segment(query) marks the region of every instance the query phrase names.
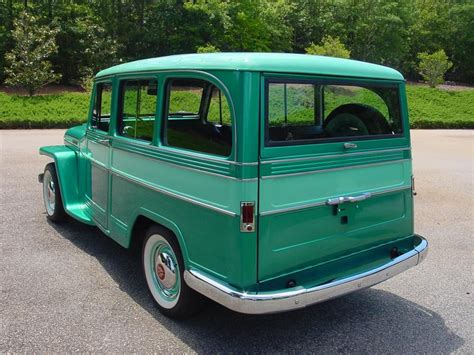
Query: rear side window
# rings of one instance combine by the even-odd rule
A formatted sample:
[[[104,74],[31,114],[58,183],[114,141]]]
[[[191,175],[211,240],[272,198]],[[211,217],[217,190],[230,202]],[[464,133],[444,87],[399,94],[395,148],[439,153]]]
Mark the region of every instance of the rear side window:
[[[155,121],[156,117],[157,97],[157,81],[154,79],[148,79],[146,80],[130,80],[122,81],[120,87],[120,112],[118,122],[118,134],[126,137],[148,141],[152,141]]]
[[[96,85],[93,109],[92,114],[91,127],[105,132],[108,132],[110,124],[112,96],[112,83],[100,83]]]
[[[163,141],[165,145],[173,147],[221,156],[229,156],[232,149],[232,129],[230,109],[225,95],[213,84],[204,80],[188,79],[173,79],[167,82],[167,105],[163,136]]]
[[[339,140],[364,139],[372,137],[389,137],[401,134],[402,130],[398,89],[398,85],[369,85],[347,84],[341,85],[337,83],[314,81],[289,82],[268,80],[266,84],[266,145],[284,145],[301,144],[326,140]]]

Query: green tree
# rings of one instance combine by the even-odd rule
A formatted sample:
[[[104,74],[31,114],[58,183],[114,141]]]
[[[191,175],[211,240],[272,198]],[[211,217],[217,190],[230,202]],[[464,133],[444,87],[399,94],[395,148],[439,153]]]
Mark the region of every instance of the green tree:
[[[316,45],[312,42],[309,47],[305,48],[307,54],[327,56],[343,58],[350,58],[350,51],[346,49],[343,43],[337,37],[325,36],[322,41],[321,45]]]
[[[49,60],[50,56],[57,51],[57,46],[55,42],[55,37],[59,29],[39,25],[37,18],[24,10],[14,22],[14,28],[12,35],[15,45],[13,49],[5,55],[7,66],[5,70],[7,75],[6,84],[25,88],[32,97],[38,89],[46,85],[57,81],[61,78],[61,74],[54,73],[51,63]]]
[[[443,49],[441,49],[431,54],[425,53],[427,52],[419,53],[417,57],[420,61],[418,67],[420,75],[426,80],[429,86],[433,88],[440,84],[444,83],[444,76],[447,71],[452,67],[453,63],[449,61],[448,57]]]
[[[196,52],[199,53],[211,53],[220,52],[219,48],[209,43],[205,44],[207,45],[202,46],[198,46]]]
[[[101,22],[94,14],[89,6],[76,4],[58,4],[52,13],[54,23],[58,24],[59,31],[57,37],[58,51],[51,59],[55,70],[63,74],[63,83],[79,83],[95,74],[99,70],[118,63],[118,55],[119,45],[115,39],[114,41],[101,24]]]
[[[334,9],[337,4],[332,0],[289,0],[293,10],[288,13],[288,20],[293,32],[292,45],[294,50],[298,52],[304,52],[307,47],[314,43],[320,43],[325,35],[329,33],[339,37],[339,32],[333,31],[334,23]]]
[[[444,46],[448,55],[453,63],[453,68],[449,75],[455,80],[470,82],[474,82],[474,2],[471,1],[461,2],[449,8],[448,14],[449,24],[444,30],[448,32],[446,42]]]
[[[412,20],[411,10],[412,0],[346,0],[344,1],[333,1],[332,10],[333,17],[327,25],[327,34],[339,37],[351,52],[351,58],[398,67],[402,65],[408,52],[408,37],[407,28]]]
[[[203,19],[207,23],[212,22],[212,29],[207,31],[211,37],[208,41],[214,43],[220,48],[229,51],[260,51],[264,52],[273,51],[290,51],[292,47],[292,30],[288,20],[288,14],[292,12],[293,6],[288,0],[248,0],[232,1],[210,0],[198,0],[185,3],[185,9],[194,13],[204,13]]]

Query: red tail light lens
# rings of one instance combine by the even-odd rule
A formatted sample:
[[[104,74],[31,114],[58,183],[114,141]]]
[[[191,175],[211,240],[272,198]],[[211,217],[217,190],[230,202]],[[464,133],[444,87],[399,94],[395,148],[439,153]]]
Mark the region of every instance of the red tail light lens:
[[[245,223],[253,223],[254,207],[253,205],[243,205],[242,208],[242,222]]]
[[[242,232],[253,232],[255,227],[255,203],[253,202],[241,202],[241,228],[240,228]]]

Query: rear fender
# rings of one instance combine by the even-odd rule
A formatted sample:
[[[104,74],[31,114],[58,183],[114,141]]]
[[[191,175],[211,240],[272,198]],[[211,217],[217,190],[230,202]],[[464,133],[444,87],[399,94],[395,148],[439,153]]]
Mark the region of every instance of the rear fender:
[[[133,218],[130,220],[134,221],[130,226],[128,233],[128,237],[123,246],[129,248],[131,244],[133,236],[132,234],[133,230],[133,227],[140,216],[146,217],[148,219],[166,228],[172,232],[176,237],[181,249],[182,254],[186,268],[188,267],[189,259],[188,251],[186,245],[184,238],[179,227],[172,221],[165,217],[147,209],[143,208],[140,208],[135,211]]]

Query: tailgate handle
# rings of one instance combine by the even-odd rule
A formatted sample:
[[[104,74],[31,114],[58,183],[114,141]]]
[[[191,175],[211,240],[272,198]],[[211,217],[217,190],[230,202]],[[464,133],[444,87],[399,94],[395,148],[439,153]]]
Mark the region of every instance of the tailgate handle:
[[[365,200],[371,197],[373,195],[370,193],[363,193],[363,194],[355,196],[344,196],[333,198],[328,199],[326,202],[327,205],[336,205],[348,202],[357,202]]]

